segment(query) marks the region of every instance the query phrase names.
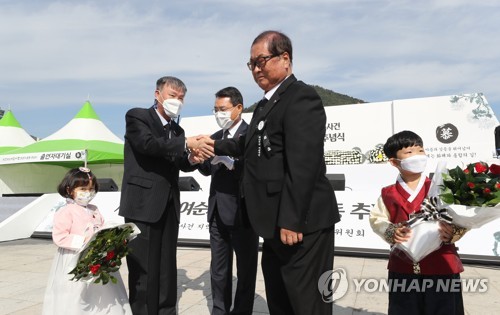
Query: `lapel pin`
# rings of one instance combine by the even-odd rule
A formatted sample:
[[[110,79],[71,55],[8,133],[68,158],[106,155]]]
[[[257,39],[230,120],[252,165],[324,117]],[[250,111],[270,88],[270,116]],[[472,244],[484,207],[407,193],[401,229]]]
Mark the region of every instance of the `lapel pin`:
[[[258,124],[257,128],[259,131],[263,130],[265,123],[262,119]]]

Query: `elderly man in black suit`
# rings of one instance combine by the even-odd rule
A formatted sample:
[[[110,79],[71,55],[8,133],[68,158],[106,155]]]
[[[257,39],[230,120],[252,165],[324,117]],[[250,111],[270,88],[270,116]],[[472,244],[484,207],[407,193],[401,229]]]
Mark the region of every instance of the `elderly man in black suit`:
[[[264,237],[262,265],[270,314],[332,314],[332,304],[323,301],[322,293],[318,289],[318,282],[322,274],[332,270],[334,251],[334,224],[339,221],[339,213],[334,192],[326,176],[326,166],[324,160],[324,140],[326,124],[326,114],[320,97],[312,87],[296,79],[292,72],[292,43],[286,35],[277,31],[265,31],[256,37],[251,46],[250,60],[247,64],[253,75],[255,81],[264,92],[264,98],[257,106],[245,137],[237,139],[215,140],[215,155],[243,155],[245,163],[242,184],[242,191],[251,225],[260,237]],[[205,139],[207,144],[213,144],[211,140]]]
[[[129,271],[129,299],[133,314],[176,314],[177,290],[177,277],[176,250],[180,217],[179,170],[188,171],[193,169],[191,163],[210,156],[210,152],[204,156],[193,156],[188,160],[187,148],[196,150],[200,144],[196,137],[186,138],[183,129],[173,120],[179,115],[187,89],[183,82],[177,78],[168,76],[158,79],[155,92],[155,104],[149,108],[133,108],[126,113],[126,129],[124,151],[124,174],[121,192],[120,209],[119,214],[124,217],[126,222],[134,222],[142,233],[130,243],[132,253],[126,257]]]
[[[243,160],[237,157],[221,156],[216,156],[199,165],[198,171],[206,176],[211,175],[211,180],[208,210],[208,216],[211,253],[211,263],[210,268],[213,305],[212,315],[235,314],[252,315],[255,294],[256,276],[258,260],[258,237],[248,223],[248,219],[244,220],[244,216],[239,189]],[[212,139],[232,138],[236,140],[246,133],[248,124],[241,117],[243,106],[243,98],[239,90],[233,87],[226,87],[215,94],[214,116],[221,129],[212,135]],[[234,306],[231,312],[232,298],[232,281],[233,251],[236,256],[237,278],[237,287],[234,299]]]

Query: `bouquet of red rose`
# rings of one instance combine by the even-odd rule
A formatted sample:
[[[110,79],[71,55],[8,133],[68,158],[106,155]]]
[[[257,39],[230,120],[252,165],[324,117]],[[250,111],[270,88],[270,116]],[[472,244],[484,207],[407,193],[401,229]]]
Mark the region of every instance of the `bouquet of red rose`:
[[[104,228],[95,233],[92,237],[80,250],[78,257],[78,261],[75,268],[68,273],[73,275],[72,280],[76,281],[80,280],[85,281],[91,281],[95,283],[101,283],[104,285],[111,281],[113,283],[117,283],[117,279],[112,275],[120,269],[122,258],[129,254],[130,250],[128,246],[128,242],[137,236],[140,232],[136,225],[132,223],[127,223]]]
[[[402,250],[413,262],[417,262],[440,247],[442,243],[439,237],[439,221],[453,224],[456,235],[460,237],[469,229],[478,228],[500,217],[500,165],[494,164],[490,166],[485,162],[469,163],[465,169],[458,167],[448,170],[445,162],[440,162],[434,174],[428,196],[422,205],[421,210],[404,224],[412,228],[412,236],[408,242],[398,244],[394,247]]]
[[[483,162],[470,163],[464,170],[459,167],[443,172],[440,197],[441,207],[445,209],[453,219],[453,224],[469,229],[478,228],[500,217],[500,165],[493,164],[489,165]]]

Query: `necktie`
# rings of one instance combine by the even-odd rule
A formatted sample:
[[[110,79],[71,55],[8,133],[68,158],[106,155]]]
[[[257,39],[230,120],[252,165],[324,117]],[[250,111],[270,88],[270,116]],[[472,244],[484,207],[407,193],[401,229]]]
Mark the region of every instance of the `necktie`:
[[[260,100],[257,106],[258,110],[261,111],[263,110],[268,100],[264,97],[261,101]]]
[[[225,129],[227,130],[224,130],[223,135],[223,139],[227,139],[229,135],[229,129]]]
[[[258,117],[261,113],[265,106],[268,100],[265,97],[258,102],[256,107],[253,113],[252,118],[253,119],[254,117]]]
[[[168,124],[164,125],[164,131],[165,137],[166,139],[170,139],[170,124],[166,123]]]

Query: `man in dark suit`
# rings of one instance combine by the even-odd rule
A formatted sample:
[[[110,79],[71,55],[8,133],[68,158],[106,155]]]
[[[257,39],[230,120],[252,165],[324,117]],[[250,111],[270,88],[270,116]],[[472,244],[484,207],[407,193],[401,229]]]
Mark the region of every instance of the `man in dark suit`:
[[[198,145],[196,137],[186,138],[183,129],[173,120],[178,116],[183,104],[183,100],[187,89],[182,81],[174,77],[163,77],[157,80],[155,95],[155,104],[150,108],[133,108],[126,113],[126,129],[124,151],[124,174],[121,192],[120,209],[119,214],[124,217],[126,222],[134,222],[142,233],[129,244],[133,252],[126,257],[129,271],[129,299],[133,314],[176,314],[177,286],[176,250],[180,212],[179,170],[193,170],[185,149],[196,149]],[[197,158],[192,157],[191,162],[198,161]]]
[[[210,268],[213,305],[212,315],[237,314],[252,314],[255,295],[256,276],[258,260],[258,237],[243,216],[240,206],[239,182],[241,176],[243,160],[226,156],[216,156],[199,165],[198,171],[206,176],[211,175],[211,181],[208,208],[208,214],[211,254],[211,263]],[[233,87],[227,87],[217,92],[214,109],[214,113],[218,124],[222,129],[213,134],[210,138],[215,139],[231,138],[236,140],[246,132],[248,124],[241,117],[243,106],[243,99],[239,90]],[[232,280],[233,250],[236,255],[237,279],[237,287],[234,300],[234,309],[230,312],[232,301]]]
[[[326,116],[321,99],[312,87],[296,79],[292,72],[292,47],[290,39],[284,34],[276,31],[266,31],[257,36],[251,47],[248,65],[258,86],[263,90],[265,99],[259,103],[254,113],[246,135],[239,139],[215,140],[215,154],[236,156],[243,154],[245,163],[242,184],[242,191],[251,225],[260,237],[264,237],[262,265],[270,314],[332,314],[332,304],[324,302],[317,285],[321,275],[333,268],[334,245],[334,224],[340,220],[334,192],[326,176],[326,166],[324,160],[324,143]],[[208,145],[212,142],[206,139]]]

